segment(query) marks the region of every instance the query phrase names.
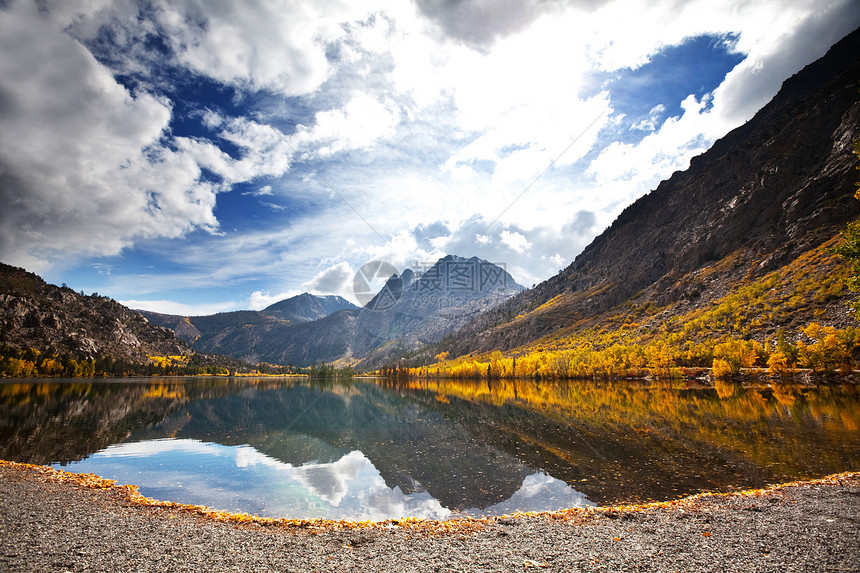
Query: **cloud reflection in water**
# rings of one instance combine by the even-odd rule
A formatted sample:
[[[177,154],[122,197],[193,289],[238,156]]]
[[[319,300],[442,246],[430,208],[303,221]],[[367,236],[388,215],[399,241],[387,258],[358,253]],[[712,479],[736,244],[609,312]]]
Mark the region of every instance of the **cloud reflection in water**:
[[[355,450],[330,463],[310,462],[297,466],[279,461],[260,452],[248,445],[230,446],[188,439],[161,439],[113,445],[81,461],[70,464],[63,469],[80,473],[94,473],[119,482],[139,485],[141,494],[158,499],[207,506],[221,510],[254,514],[262,516],[362,520],[377,520],[406,517],[449,519],[453,513],[420,487],[413,493],[405,495],[399,487],[389,488],[372,463],[361,451]],[[463,515],[496,515],[518,511],[531,511],[591,504],[584,495],[546,474],[540,472],[526,477],[522,486],[512,498],[488,508],[467,510]]]

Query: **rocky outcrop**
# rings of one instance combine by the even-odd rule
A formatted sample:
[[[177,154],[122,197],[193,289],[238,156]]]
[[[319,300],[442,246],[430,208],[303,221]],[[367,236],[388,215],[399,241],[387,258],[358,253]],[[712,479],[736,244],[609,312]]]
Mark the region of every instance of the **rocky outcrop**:
[[[22,269],[0,263],[0,344],[21,350],[31,348],[47,355],[67,355],[75,359],[105,356],[133,363],[148,363],[147,355],[168,356],[191,355],[194,351],[168,329],[150,324],[144,317],[109,298],[94,294],[87,296],[67,288],[47,284],[39,277]]]

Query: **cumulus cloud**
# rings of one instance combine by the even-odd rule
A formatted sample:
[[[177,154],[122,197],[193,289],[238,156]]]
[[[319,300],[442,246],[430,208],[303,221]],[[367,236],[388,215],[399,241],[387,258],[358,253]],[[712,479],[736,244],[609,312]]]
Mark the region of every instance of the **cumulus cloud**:
[[[520,254],[525,253],[532,245],[524,235],[515,231],[502,230],[499,236],[501,242],[509,248]]]
[[[120,50],[128,57],[116,59],[115,64],[138,71],[144,71],[139,65],[140,61],[152,60],[152,52],[141,51],[140,45],[156,36],[165,43],[172,64],[221,83],[255,91],[266,90],[288,95],[307,94],[318,88],[329,77],[331,66],[326,51],[329,44],[343,36],[342,22],[366,17],[370,10],[364,3],[333,1],[324,3],[267,1],[240,4],[226,1],[188,0],[154,0],[148,3],[122,1],[93,3],[70,0],[52,3],[51,10],[62,19],[72,34],[84,41],[98,45],[105,28],[111,29],[112,50]]]
[[[251,286],[239,298],[261,305],[265,297],[311,289],[348,294],[347,271],[375,258],[402,268],[452,253],[503,262],[524,285],[543,280],[569,261],[626,205],[648,191],[766,103],[784,78],[824,53],[831,44],[860,24],[860,3],[837,0],[812,5],[802,0],[656,2],[597,0],[584,4],[555,0],[420,0],[416,3],[376,0],[370,3],[266,0],[243,4],[198,0],[48,0],[38,3],[16,0],[0,3],[0,179],[0,258],[36,270],[77,257],[128,254],[144,241],[151,256],[191,270],[179,278],[191,285],[208,277]],[[729,38],[741,61],[716,87],[675,101],[647,101],[651,115],[622,122],[623,109],[614,109],[612,87],[594,80],[641,67],[666,49],[702,35]],[[156,282],[125,279],[122,299],[159,301]],[[240,230],[222,222],[245,207],[261,219]],[[258,206],[276,190],[279,200],[266,212]],[[238,183],[246,193],[225,197]],[[157,242],[159,238],[183,238],[183,243]],[[111,285],[124,280],[113,272]]]
[[[33,4],[21,1],[0,10],[0,42],[5,56],[0,63],[0,168],[0,194],[5,206],[0,215],[0,258],[42,272],[66,255],[111,256],[145,238],[182,236],[195,229],[218,233],[219,223],[214,214],[217,193],[229,190],[233,184],[262,177],[277,177],[288,171],[297,145],[324,147],[323,154],[369,145],[392,130],[397,117],[373,99],[358,94],[343,108],[321,113],[310,134],[303,132],[291,137],[272,126],[246,117],[228,117],[209,109],[200,122],[238,150],[235,156],[227,155],[215,141],[190,137],[170,137],[172,101],[144,90],[132,91],[115,80],[112,71],[96,60],[86,46],[66,33],[72,25],[82,37],[101,28],[84,29],[85,16],[105,18],[134,10],[127,3],[103,4],[101,10],[71,2],[51,5],[51,10],[39,11]],[[202,5],[189,2],[170,7],[158,2],[157,20],[163,26],[198,23],[190,14],[203,16]],[[255,86],[284,80],[252,66],[245,80]],[[232,8],[204,13],[207,22],[230,17]],[[145,32],[132,30],[125,35],[128,42],[145,36]],[[262,186],[256,195],[271,194],[271,186]],[[210,39],[219,33],[217,27],[206,27]],[[246,18],[237,20],[235,26],[250,25]],[[240,34],[249,42],[251,29]],[[219,178],[204,177],[204,169]],[[254,16],[265,21],[264,13]]]
[[[547,8],[551,3],[539,0],[416,0],[423,14],[436,22],[446,34],[473,47],[484,48],[491,44],[496,38],[506,36],[522,30]]]
[[[354,302],[356,299],[353,290],[353,282],[355,275],[355,271],[347,261],[342,261],[321,271],[310,280],[302,284],[303,289],[313,294],[335,294]]]
[[[295,150],[294,144],[288,136],[273,126],[260,123],[244,117],[224,118],[210,111],[205,120],[208,127],[219,130],[218,137],[230,143],[240,150],[240,157],[235,158],[225,152],[212,141],[196,138],[180,137],[175,138],[175,145],[200,165],[210,170],[221,178],[226,186],[260,177],[271,177],[283,175],[290,167],[290,162]]]
[[[0,258],[36,270],[45,269],[60,253],[115,254],[139,238],[159,236],[176,237],[196,228],[214,231],[219,227],[213,213],[217,188],[200,180],[200,167],[184,154],[163,146],[161,138],[171,119],[171,104],[151,94],[129,92],[79,43],[56,29],[56,24],[27,2],[17,2],[0,11],[0,89],[2,104],[0,138],[0,199],[4,206],[0,214]]]
[[[313,149],[316,156],[325,157],[345,150],[369,148],[378,140],[391,136],[398,121],[398,113],[391,109],[373,97],[360,92],[354,94],[344,107],[319,112],[315,115],[313,127],[300,125],[295,136],[296,146]]]

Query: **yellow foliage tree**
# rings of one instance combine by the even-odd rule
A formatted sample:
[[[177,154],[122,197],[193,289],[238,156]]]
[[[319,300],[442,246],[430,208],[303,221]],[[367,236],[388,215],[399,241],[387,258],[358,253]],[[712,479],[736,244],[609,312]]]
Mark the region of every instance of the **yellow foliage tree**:
[[[713,350],[714,361],[713,363],[714,375],[718,377],[734,376],[740,374],[742,368],[750,368],[755,366],[760,354],[763,350],[760,344],[756,341],[744,340],[729,340],[715,346]]]

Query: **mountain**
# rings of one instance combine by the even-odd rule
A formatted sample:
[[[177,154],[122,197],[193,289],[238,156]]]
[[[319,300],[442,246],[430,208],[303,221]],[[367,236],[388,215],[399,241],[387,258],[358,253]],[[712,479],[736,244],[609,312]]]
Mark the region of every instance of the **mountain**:
[[[860,29],[833,46],[826,55],[784,82],[778,94],[747,123],[726,135],[703,154],[692,159],[689,169],[675,174],[630,206],[561,273],[472,320],[444,347],[454,355],[495,350],[508,351],[541,340],[547,342],[590,329],[609,330],[624,322],[654,329],[674,319],[681,321],[738,293],[744,285],[762,284],[766,276],[771,281],[759,298],[780,308],[734,329],[714,320],[715,328],[748,336],[772,337],[777,329],[796,326],[809,318],[836,325],[849,319],[839,281],[830,282],[841,267],[827,249],[847,222],[860,215],[860,203],[854,198],[857,162],[851,142],[860,135],[860,106],[857,89],[860,78]],[[808,282],[829,285],[827,293]]]
[[[418,274],[408,269],[399,277],[392,277],[381,291],[358,317],[356,327],[354,355],[362,357],[361,367],[371,368],[404,354],[437,343],[484,313],[496,307],[514,295],[524,290],[503,267],[475,257],[467,258],[449,254],[425,269],[420,269]]]
[[[258,334],[317,320],[340,310],[356,310],[356,306],[341,297],[332,295],[319,296],[305,293],[280,301],[260,311],[236,311],[200,316],[184,316],[163,314],[142,310],[138,311],[151,322],[172,330],[181,338],[201,351],[254,357],[252,352],[234,351],[237,346],[242,348],[259,344]],[[253,332],[243,332],[249,329],[257,329]],[[237,339],[245,339],[240,343]]]
[[[190,346],[175,336],[170,330],[150,324],[138,313],[129,309],[109,298],[94,294],[87,296],[64,286],[60,287],[48,284],[38,276],[22,269],[0,263],[0,345],[7,351],[26,351],[32,349],[46,356],[68,356],[75,360],[90,359],[102,356],[137,364],[149,363],[147,356],[189,356],[194,353]]]
[[[468,258],[449,255],[421,269],[406,269],[399,275],[393,275],[365,307],[360,309],[340,297],[303,294],[272,305],[261,311],[237,311],[206,316],[184,317],[141,311],[152,322],[172,329],[199,351],[223,354],[254,364],[261,362],[307,366],[317,363],[342,362],[370,367],[438,342],[480,314],[498,305],[523,289],[502,267],[476,257]]]
[[[298,322],[310,322],[324,317],[341,310],[358,309],[355,305],[339,296],[333,295],[312,295],[308,293],[304,293],[273,304],[261,311],[263,314],[283,320]]]

